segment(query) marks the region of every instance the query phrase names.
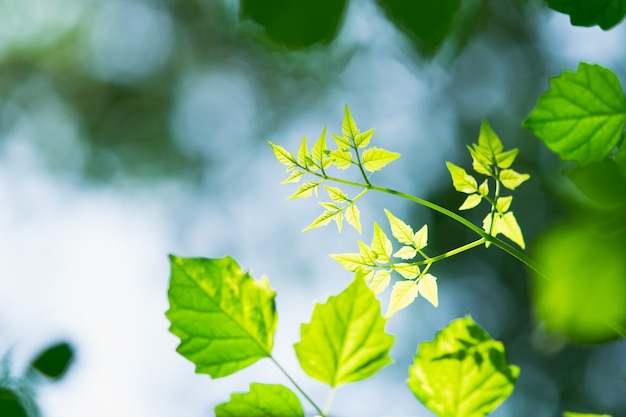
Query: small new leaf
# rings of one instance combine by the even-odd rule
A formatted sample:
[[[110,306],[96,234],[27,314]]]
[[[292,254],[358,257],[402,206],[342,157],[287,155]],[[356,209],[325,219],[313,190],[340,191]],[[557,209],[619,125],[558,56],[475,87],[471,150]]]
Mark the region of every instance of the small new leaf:
[[[418,250],[422,249],[427,246],[428,238],[428,226],[424,225],[419,231],[415,233],[414,237],[412,242],[415,248]]]
[[[485,197],[488,196],[489,192],[488,180],[487,179],[483,181],[479,187],[478,192],[481,196]]]
[[[336,187],[326,186],[324,186],[332,200],[337,203],[343,203],[349,200],[348,196],[340,189]]]
[[[322,169],[326,168],[330,163],[330,161],[324,151],[326,150],[326,127],[324,127],[323,131],[319,138],[314,145],[311,151],[311,158],[316,165]]]
[[[401,243],[406,245],[410,245],[413,239],[414,233],[411,227],[398,218],[393,215],[389,210],[385,209],[384,211],[388,218],[393,236]]]
[[[330,157],[332,158],[332,162],[337,168],[341,169],[345,169],[349,168],[352,164],[352,154],[349,150],[343,149],[338,149],[336,150],[330,151]]]
[[[376,147],[372,147],[365,150],[362,155],[363,165],[364,169],[370,172],[378,171],[391,162],[395,160],[400,157],[400,154],[392,152],[382,149]]]
[[[418,290],[421,295],[435,307],[439,306],[438,305],[438,293],[437,278],[430,274],[425,274],[419,281],[417,285]]]
[[[374,222],[374,229],[371,247],[379,256],[379,259],[382,255],[388,262],[392,254],[392,244],[391,242],[378,224],[379,223]]]
[[[279,145],[272,143],[270,140],[269,143],[273,149],[276,159],[282,164],[288,167],[292,167],[296,165],[296,161],[292,153],[287,151],[286,149]]]
[[[369,131],[359,133],[355,138],[354,140],[357,148],[361,148],[366,147],[369,143],[374,132],[374,129],[367,130]]]
[[[463,203],[459,208],[459,210],[465,210],[473,208],[480,204],[482,200],[482,199],[481,195],[477,194],[469,194]]]
[[[345,217],[346,221],[356,229],[359,235],[362,231],[360,219],[360,212],[356,205],[352,202],[345,210]]]
[[[352,139],[356,138],[359,133],[359,131],[354,120],[353,119],[349,109],[348,105],[345,105],[344,110],[344,117],[342,125],[342,133],[344,137]]]
[[[508,151],[502,152],[496,155],[496,162],[497,166],[501,169],[505,169],[510,168],[516,157],[518,153],[518,149],[513,149]]]
[[[468,149],[472,158],[472,166],[475,171],[481,174],[485,175],[492,176],[493,174],[491,166],[492,164],[489,156],[484,154],[484,150],[479,149],[478,145],[474,144],[473,147],[467,146]]]
[[[476,179],[465,171],[464,169],[450,162],[446,162],[447,166],[452,178],[453,184],[456,190],[463,193],[470,194],[474,193],[478,191],[478,185]]]
[[[398,311],[406,307],[412,303],[418,295],[418,288],[416,282],[413,280],[402,280],[404,281],[399,281],[394,284],[390,298],[390,302],[385,317],[389,318]]]
[[[522,174],[515,171],[511,169],[506,169],[501,171],[499,175],[499,179],[504,187],[509,188],[507,189],[513,190],[531,177],[527,174]]]
[[[479,133],[478,146],[485,154],[490,155],[490,161],[494,161],[497,155],[503,151],[503,146],[500,140],[489,124],[486,120],[482,120],[481,128]]]
[[[308,182],[301,184],[295,193],[291,195],[288,199],[291,200],[298,198],[307,198],[311,196],[314,190],[315,192],[320,183],[321,182],[310,181],[306,181]]]

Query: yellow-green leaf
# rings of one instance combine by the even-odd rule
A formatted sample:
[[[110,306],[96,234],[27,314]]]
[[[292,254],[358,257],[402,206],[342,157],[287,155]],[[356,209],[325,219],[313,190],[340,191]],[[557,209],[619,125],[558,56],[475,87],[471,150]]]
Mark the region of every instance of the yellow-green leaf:
[[[390,302],[385,317],[389,318],[398,311],[406,307],[412,303],[418,295],[418,288],[416,282],[413,280],[403,280],[395,283],[391,291]]]
[[[340,210],[339,212],[336,213],[332,218],[336,223],[338,230],[339,233],[341,233],[343,224],[343,215]]]
[[[368,145],[374,132],[374,129],[367,130],[369,131],[359,133],[354,139],[356,147],[360,148],[364,147]]]
[[[570,412],[564,412],[562,417],[611,417],[610,415],[604,414],[601,415],[597,414],[580,413]]]
[[[315,164],[321,168],[325,168],[330,162],[326,156],[324,152],[326,149],[326,127],[324,127],[323,131],[319,138],[314,145],[311,152],[311,157]]]
[[[438,293],[437,278],[430,274],[425,274],[419,281],[417,285],[418,290],[421,295],[435,307],[439,306],[438,305]]]
[[[301,178],[301,176],[305,173],[302,171],[296,170],[292,170],[288,178],[281,182],[281,184],[283,184],[295,182],[299,182]]]
[[[475,143],[472,147],[467,147],[469,151],[472,158],[472,166],[475,171],[481,174],[485,175],[492,176],[491,161],[488,155],[485,155],[481,149],[480,151],[478,147]]]
[[[373,275],[371,280],[369,284],[371,291],[376,295],[377,295],[384,291],[388,286],[390,282],[391,271],[384,269],[378,269]]]
[[[451,175],[452,180],[454,186],[457,191],[465,193],[470,194],[474,193],[478,191],[478,185],[476,179],[465,171],[464,169],[450,162],[446,162],[447,167]]]
[[[497,211],[501,213],[505,213],[509,208],[511,204],[513,198],[512,196],[508,196],[506,197],[500,197],[496,202],[496,207]]]
[[[417,252],[415,248],[411,246],[403,246],[400,250],[396,251],[393,255],[394,257],[404,259],[411,259],[415,257],[417,253]]]
[[[481,126],[478,142],[479,148],[483,150],[491,156],[491,161],[494,161],[496,156],[503,151],[503,146],[500,140],[487,121],[488,120],[483,120]]]
[[[479,187],[478,192],[481,196],[488,196],[489,192],[488,180],[487,179],[483,181]]]
[[[466,197],[466,198],[463,203],[459,208],[459,210],[465,210],[473,208],[480,204],[482,200],[482,199],[481,195],[477,194],[471,194]]]
[[[308,182],[301,184],[295,193],[291,195],[288,199],[290,200],[298,198],[307,198],[311,196],[313,192],[318,186],[320,182],[308,181]]]
[[[359,235],[362,231],[360,219],[360,212],[355,204],[350,204],[345,210],[345,217],[346,221],[356,229]]]
[[[501,222],[499,222],[498,231],[521,247],[523,249],[525,248],[525,244],[522,232],[513,213],[510,211],[501,216]]]
[[[272,143],[270,140],[269,143],[273,149],[275,157],[282,164],[291,167],[297,163],[292,153],[287,151],[286,149],[279,145]]]
[[[499,168],[505,169],[510,167],[514,161],[518,153],[518,149],[513,149],[508,151],[502,152],[496,155],[496,163]]]
[[[420,270],[418,265],[414,264],[401,263],[393,264],[393,270],[397,272],[402,276],[407,279],[411,279],[415,278],[420,274]]]
[[[504,187],[513,190],[531,177],[527,174],[522,174],[515,171],[511,169],[506,169],[501,171],[499,175],[499,179]]]
[[[391,256],[392,252],[392,244],[376,221],[374,224],[374,229],[371,247],[378,255],[383,257],[387,260],[389,260]]]
[[[411,227],[405,223],[400,219],[394,216],[389,210],[385,209],[384,211],[389,220],[390,225],[393,236],[401,243],[406,245],[410,245],[413,239],[414,233]]]
[[[424,225],[419,231],[415,233],[414,237],[412,242],[416,249],[422,249],[427,246],[428,238],[428,226]]]
[[[324,186],[328,193],[330,198],[335,202],[338,203],[343,203],[349,200],[348,196],[340,189],[336,187],[326,186]]]
[[[353,272],[357,272],[371,265],[368,259],[363,258],[360,253],[345,253],[341,254],[330,254],[329,256],[335,260],[343,267],[347,270]]]
[[[326,210],[328,211],[325,211],[319,216],[310,224],[301,231],[305,232],[313,229],[316,228],[328,225],[332,220],[333,216],[337,213],[334,211]]]
[[[301,166],[307,166],[307,157],[311,158],[310,157],[307,145],[306,136],[304,136],[302,140],[301,145],[298,151],[297,158],[298,164]]]
[[[375,263],[378,257],[377,253],[369,246],[363,242],[359,240],[358,239],[358,244],[360,252],[360,254],[364,262],[369,265],[375,265]]]
[[[343,149],[348,149],[352,146],[351,145],[349,138],[340,136],[335,134],[331,134],[338,148]]]
[[[401,156],[399,155],[401,154],[392,152],[376,147],[372,147],[365,150],[362,155],[363,165],[364,169],[370,172],[373,172],[381,169],[388,164]]]
[[[349,109],[348,105],[345,105],[344,110],[344,117],[342,125],[342,133],[345,137],[353,139],[359,134],[359,131],[354,120],[353,119]]]
[[[352,164],[352,153],[348,150],[342,149],[338,149],[330,152],[330,157],[332,158],[332,162],[337,168],[341,169],[345,169],[349,168]]]

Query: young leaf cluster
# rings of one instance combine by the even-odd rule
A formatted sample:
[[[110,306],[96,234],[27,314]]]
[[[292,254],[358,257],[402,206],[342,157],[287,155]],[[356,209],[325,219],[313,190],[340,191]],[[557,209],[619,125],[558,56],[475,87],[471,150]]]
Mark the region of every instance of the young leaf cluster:
[[[326,127],[310,151],[304,136],[299,149],[295,155],[279,145],[269,142],[278,161],[287,167],[288,177],[282,183],[300,183],[298,189],[289,198],[307,198],[315,194],[317,197],[319,188],[322,184],[329,197],[330,201],[323,201],[319,203],[324,210],[313,222],[302,230],[305,231],[324,226],[334,221],[341,232],[344,219],[361,234],[360,212],[355,203],[368,191],[368,187],[351,199],[341,188],[328,186],[323,183],[334,179],[327,174],[327,169],[333,166],[341,170],[347,169],[353,166],[358,168],[366,185],[370,185],[368,174],[379,170],[399,157],[399,154],[376,147],[368,147],[374,132],[374,128],[361,133],[353,119],[347,104],[344,110],[344,116],[342,126],[342,135],[332,134],[337,149],[327,148]],[[304,182],[300,180],[306,175],[315,178]]]
[[[392,242],[383,231],[379,224],[375,222],[372,240],[370,245],[358,240],[359,252],[355,253],[331,254],[330,256],[342,265],[347,270],[355,273],[357,277],[363,278],[374,294],[378,295],[388,287],[391,281],[391,274],[394,272],[404,278],[394,284],[391,292],[389,305],[385,316],[390,317],[396,312],[410,305],[420,294],[434,306],[438,306],[438,290],[436,278],[428,272],[433,262],[432,258],[428,257],[423,250],[427,245],[428,237],[428,229],[426,224],[416,232],[407,224],[385,209],[393,237],[401,246],[400,250],[394,251]],[[421,259],[415,260],[418,254]]]
[[[472,160],[472,166],[475,172],[487,177],[479,184],[476,178],[468,173],[462,168],[450,162],[446,163],[456,190],[468,195],[458,210],[466,210],[477,207],[484,199],[491,205],[491,209],[483,220],[483,229],[492,236],[503,235],[524,249],[525,245],[523,235],[516,218],[510,208],[513,197],[502,195],[502,188],[514,190],[531,177],[527,174],[519,173],[511,168],[519,149],[504,150],[502,143],[487,121],[483,120],[480,131],[478,142],[468,147]],[[493,185],[493,193],[490,193],[490,180]]]

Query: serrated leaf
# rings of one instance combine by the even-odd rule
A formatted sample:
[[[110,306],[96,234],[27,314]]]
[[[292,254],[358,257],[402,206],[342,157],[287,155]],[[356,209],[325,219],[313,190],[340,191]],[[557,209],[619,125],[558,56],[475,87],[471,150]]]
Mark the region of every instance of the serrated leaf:
[[[385,333],[384,328],[386,321],[381,315],[379,302],[362,278],[356,277],[346,289],[338,295],[329,297],[325,304],[317,304],[313,312],[310,324],[301,324],[301,341],[294,346],[301,368],[311,377],[332,387],[369,378],[385,366],[392,362],[389,353],[394,341],[394,337]]]
[[[385,214],[388,218],[393,236],[398,240],[398,242],[406,245],[410,245],[413,240],[414,233],[411,227],[405,223],[400,219],[396,217],[388,210],[384,209]]]
[[[349,200],[348,196],[340,189],[336,187],[326,186],[325,184],[324,188],[328,191],[329,196],[334,202],[339,203],[343,203]]]
[[[490,413],[511,394],[519,374],[519,368],[508,364],[503,344],[490,338],[488,334],[469,317],[465,317],[452,322],[445,328],[437,333],[433,341],[420,344],[413,363],[409,369],[409,376],[407,384],[416,397],[428,408],[439,416],[470,417],[484,417]]]
[[[304,136],[297,154],[297,161],[300,166],[307,166],[307,158],[311,158],[310,157],[307,145],[306,136]]]
[[[349,138],[340,136],[335,134],[331,134],[336,144],[339,149],[348,150],[351,146],[351,144]]]
[[[472,158],[472,166],[475,171],[481,174],[491,176],[493,175],[492,168],[491,169],[492,162],[489,156],[484,154],[484,150],[480,150],[476,144],[472,147],[467,147],[469,151]]]
[[[326,128],[325,126],[322,133],[314,145],[311,151],[311,159],[313,160],[314,164],[323,169],[327,167],[330,162],[327,157],[324,151],[326,150]]]
[[[415,234],[412,242],[416,249],[420,250],[427,246],[428,238],[428,226],[424,225]]]
[[[478,189],[478,193],[482,196],[488,196],[489,192],[488,180],[486,178],[481,184]]]
[[[365,258],[359,253],[344,253],[342,254],[330,254],[329,256],[335,260],[343,267],[349,271],[354,272],[360,271],[369,266],[373,266],[374,264],[370,262],[371,258]]]
[[[310,230],[328,225],[332,220],[333,216],[337,213],[334,211],[326,210],[320,215],[311,223],[301,231],[305,232]]]
[[[438,291],[437,278],[430,274],[425,274],[419,281],[417,285],[418,290],[421,295],[435,307],[438,307]]]
[[[406,279],[411,279],[416,278],[420,274],[420,270],[418,265],[414,264],[401,263],[397,263],[393,265],[393,270],[398,273]]]
[[[500,197],[496,202],[496,207],[497,211],[501,213],[505,213],[509,208],[511,204],[513,198],[512,196],[508,196],[506,197]]]
[[[196,365],[196,372],[207,374],[214,378],[224,377],[245,368],[262,358],[270,357],[277,320],[274,301],[275,293],[269,286],[267,279],[254,280],[248,273],[244,273],[234,259],[228,256],[220,259],[192,258],[180,258],[170,254],[171,272],[168,294],[169,310],[165,313],[171,324],[170,331],[182,340],[176,351]]]
[[[335,222],[337,226],[339,234],[340,232],[341,234],[343,223],[343,216],[342,212],[337,212],[332,218]]]
[[[330,152],[330,156],[333,164],[340,169],[345,169],[349,168],[352,164],[352,154],[350,151],[343,149],[338,149]]]
[[[229,402],[220,404],[215,407],[215,413],[216,417],[239,417],[243,416],[250,417],[304,417],[304,411],[299,399],[292,391],[282,385],[252,383],[250,386],[250,391],[246,393],[232,393]]]
[[[376,261],[378,257],[377,253],[369,246],[363,242],[359,240],[357,243],[358,243],[360,254],[364,262],[368,265],[375,265]]]
[[[531,177],[527,174],[522,174],[515,171],[511,169],[506,169],[501,171],[499,175],[499,179],[503,186],[511,190],[513,190]]]
[[[402,248],[394,253],[393,256],[397,258],[405,259],[405,260],[414,258],[416,256],[417,252],[415,248],[411,246],[403,246]]]
[[[508,151],[502,152],[496,155],[496,164],[500,169],[505,169],[510,167],[514,161],[518,153],[518,149],[513,149]]]
[[[599,25],[603,30],[607,30],[618,24],[623,19],[626,14],[626,0],[547,0],[547,2],[552,9],[569,15],[571,24],[575,26],[583,26],[587,27],[595,25]]]
[[[465,171],[464,169],[450,162],[446,162],[447,167],[451,175],[453,185],[457,191],[465,193],[470,194],[474,193],[478,191],[478,185],[476,179]]]
[[[273,148],[274,154],[276,158],[280,163],[289,167],[296,165],[296,161],[292,153],[287,151],[286,149],[279,145],[273,143],[269,141],[270,146]]]
[[[353,119],[349,109],[348,105],[345,105],[344,110],[344,117],[342,125],[342,133],[344,137],[354,139],[359,133],[359,131],[354,120]]]
[[[466,198],[463,203],[459,208],[459,210],[465,210],[473,208],[480,204],[482,200],[482,199],[481,195],[477,194],[471,194],[466,197]]]
[[[525,244],[522,232],[512,211],[510,211],[501,216],[501,221],[499,222],[498,231],[521,247],[523,249],[525,248]]]
[[[577,71],[563,71],[560,76],[550,79],[550,89],[539,98],[537,104],[522,125],[531,131],[564,160],[573,160],[585,165],[603,159],[613,150],[620,140],[626,121],[626,101],[619,80],[613,72],[599,65],[580,63]]]
[[[391,275],[391,271],[386,269],[378,269],[373,275],[369,284],[370,288],[374,295],[377,295],[384,291],[388,286],[390,282]]]
[[[352,202],[345,210],[345,217],[346,221],[356,229],[359,235],[362,231],[360,219],[360,212],[356,205]]]
[[[370,142],[372,136],[374,132],[374,129],[369,129],[368,131],[359,133],[354,139],[356,147],[359,148],[366,147]]]
[[[418,295],[418,288],[416,282],[412,280],[403,280],[395,283],[391,291],[390,302],[385,317],[389,318],[398,311],[405,308],[413,302]]]
[[[292,200],[298,198],[307,198],[311,196],[316,189],[320,183],[313,181],[307,181],[306,183],[302,183],[294,194],[293,194],[287,199]]]
[[[503,146],[500,140],[487,121],[488,120],[482,120],[480,132],[478,142],[478,147],[483,150],[486,155],[489,155],[490,162],[493,163],[495,160],[497,155],[503,151]]]
[[[340,209],[335,203],[331,202],[318,202],[318,204],[328,211],[335,212],[340,211]]]
[[[391,242],[378,224],[379,223],[374,222],[374,229],[371,247],[379,256],[379,259],[382,255],[386,260],[390,260],[392,252],[392,244]]]
[[[395,160],[400,157],[399,153],[392,152],[376,147],[372,147],[365,150],[362,155],[363,167],[366,170],[370,172],[378,171],[391,162]]]
[[[295,182],[299,182],[301,178],[301,177],[305,172],[297,170],[292,170],[288,178],[281,182],[281,184],[283,184]]]

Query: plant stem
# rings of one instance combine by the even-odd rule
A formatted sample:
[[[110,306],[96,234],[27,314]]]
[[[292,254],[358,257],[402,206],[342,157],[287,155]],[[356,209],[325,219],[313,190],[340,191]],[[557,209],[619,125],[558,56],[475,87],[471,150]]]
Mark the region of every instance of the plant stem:
[[[306,399],[315,409],[321,416],[327,416],[316,403],[309,397],[295,381],[286,371],[275,359],[274,357],[270,355],[270,358],[280,370],[289,380],[294,386]]]
[[[333,387],[329,392],[327,399],[325,404],[324,411],[321,415],[323,417],[328,415],[330,411],[330,409],[336,390],[337,389]]]
[[[427,259],[429,260],[422,261],[417,264],[420,264],[423,262],[423,264],[433,263],[450,257],[468,250],[481,245],[485,243],[486,239],[481,237],[481,238],[462,246],[452,250],[448,251],[443,254]]]

